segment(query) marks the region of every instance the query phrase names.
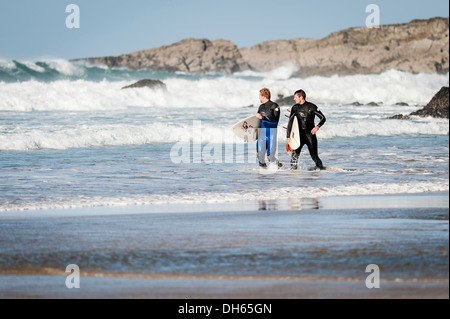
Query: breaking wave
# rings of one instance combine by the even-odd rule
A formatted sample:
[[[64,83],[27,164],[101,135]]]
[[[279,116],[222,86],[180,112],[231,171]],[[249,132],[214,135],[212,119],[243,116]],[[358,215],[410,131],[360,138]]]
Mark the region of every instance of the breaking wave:
[[[249,71],[228,75],[209,74],[201,75],[176,74],[143,70],[134,71],[123,68],[115,69],[55,59],[37,62],[0,60],[0,111],[43,111],[56,110],[65,111],[108,110],[124,109],[131,106],[168,108],[172,107],[235,108],[259,105],[258,92],[263,87],[268,87],[272,90],[273,100],[292,95],[295,90],[302,88],[307,92],[309,100],[317,104],[329,103],[346,105],[356,101],[365,104],[372,102],[388,105],[404,102],[410,105],[425,105],[441,87],[450,85],[448,75],[428,74],[412,74],[393,70],[377,75],[362,75],[323,77],[316,76],[304,79],[290,77],[295,70],[295,66],[288,65],[273,71],[262,73]],[[167,90],[146,88],[122,90],[120,89],[140,79],[162,80],[167,86]]]

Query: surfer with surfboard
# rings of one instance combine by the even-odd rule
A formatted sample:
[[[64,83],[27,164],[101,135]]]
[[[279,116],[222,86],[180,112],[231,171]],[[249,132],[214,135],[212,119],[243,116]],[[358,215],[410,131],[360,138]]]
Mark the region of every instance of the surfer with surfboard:
[[[267,167],[265,160],[266,152],[268,157],[269,163],[274,163],[280,168],[282,165],[275,156],[277,144],[277,128],[280,116],[280,108],[278,104],[271,101],[271,94],[269,89],[264,88],[260,90],[259,99],[262,104],[259,107],[258,111],[255,115],[261,122],[260,133],[257,142],[257,150],[259,165],[261,167]]]
[[[292,147],[291,169],[297,169],[298,165],[298,160],[301,150],[305,144],[307,146],[311,157],[316,165],[316,169],[324,169],[322,162],[318,155],[318,144],[316,134],[318,130],[322,127],[326,120],[324,115],[315,104],[306,101],[306,94],[304,90],[297,90],[294,95],[294,100],[296,103],[291,110],[287,131],[287,143]],[[319,123],[315,126],[315,115],[320,119]],[[298,132],[294,132],[293,130],[298,128]],[[297,124],[293,122],[297,120]],[[291,146],[294,145],[295,149]]]

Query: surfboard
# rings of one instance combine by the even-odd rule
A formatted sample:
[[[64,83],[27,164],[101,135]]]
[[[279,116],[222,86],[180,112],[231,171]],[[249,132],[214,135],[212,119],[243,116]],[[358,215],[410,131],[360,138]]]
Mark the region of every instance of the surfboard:
[[[255,115],[251,116],[241,120],[232,126],[232,130],[236,136],[245,140],[246,141],[254,141],[258,140],[259,129],[261,126],[261,120],[256,117]]]
[[[291,120],[292,122],[293,120],[290,136],[290,140],[291,138],[290,144],[289,144],[292,150],[296,150],[300,147],[301,143],[299,127],[298,122],[298,120],[296,116],[293,116]]]

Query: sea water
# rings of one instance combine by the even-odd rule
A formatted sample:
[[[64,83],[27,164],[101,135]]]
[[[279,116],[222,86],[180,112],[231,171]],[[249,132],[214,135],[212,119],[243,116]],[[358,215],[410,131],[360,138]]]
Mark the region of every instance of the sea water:
[[[359,195],[440,192],[449,190],[449,120],[415,117],[410,120],[394,120],[389,118],[397,114],[408,114],[425,106],[441,87],[450,85],[448,75],[418,74],[390,71],[377,75],[365,75],[299,78],[290,78],[296,68],[288,66],[266,73],[248,71],[231,75],[166,73],[143,70],[113,69],[62,60],[30,61],[0,60],[0,212],[11,211],[109,206],[129,206],[151,204],[178,204]],[[316,103],[328,120],[318,133],[319,155],[327,169],[323,171],[310,170],[315,167],[306,147],[302,151],[298,171],[288,170],[290,158],[284,148],[288,110],[295,103],[281,106],[281,118],[278,130],[278,158],[285,166],[280,170],[262,170],[257,167],[255,143],[242,141],[233,135],[230,127],[239,120],[255,113],[259,105],[259,90],[264,87],[271,89],[273,100],[291,95],[298,89],[306,90],[308,101]],[[166,89],[139,88],[122,90],[124,86],[145,78],[164,81]],[[376,102],[378,106],[369,106],[369,102]]]

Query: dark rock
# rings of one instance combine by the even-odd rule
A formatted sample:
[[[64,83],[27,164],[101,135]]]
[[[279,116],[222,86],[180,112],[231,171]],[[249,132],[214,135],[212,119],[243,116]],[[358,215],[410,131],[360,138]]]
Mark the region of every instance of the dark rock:
[[[401,106],[409,106],[407,103],[403,102],[399,102],[394,105]]]
[[[275,101],[278,104],[282,106],[287,105],[294,105],[295,103],[294,99],[294,95],[292,95],[287,97],[281,98]]]
[[[351,104],[351,105],[356,106],[360,106],[364,105],[362,104],[357,101],[356,101],[352,103]]]
[[[356,61],[358,60],[353,60],[351,65],[353,65],[351,66],[357,69],[361,67],[361,65]]]
[[[430,116],[436,118],[445,118],[449,119],[449,87],[442,87],[440,90],[423,109],[417,111],[410,114],[411,115],[419,116],[423,117]]]
[[[407,115],[406,115],[398,114],[400,115],[396,115],[392,117],[389,118],[391,119],[406,120],[411,120],[411,117]]]
[[[140,88],[144,87],[151,88],[159,88],[166,89],[166,84],[159,80],[153,80],[145,79],[137,82],[128,86],[123,87],[122,89],[135,88]]]
[[[366,105],[370,106],[379,106],[379,104],[375,102],[371,102]]]

